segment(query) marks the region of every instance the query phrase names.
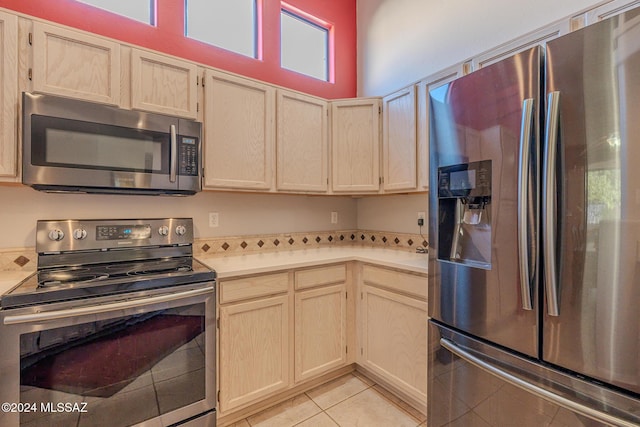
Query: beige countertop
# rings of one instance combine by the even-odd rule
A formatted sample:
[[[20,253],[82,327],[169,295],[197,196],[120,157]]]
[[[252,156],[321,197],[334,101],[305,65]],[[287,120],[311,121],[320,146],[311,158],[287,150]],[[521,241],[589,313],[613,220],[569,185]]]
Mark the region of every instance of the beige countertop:
[[[30,271],[0,271],[0,295],[4,294],[34,272]]]
[[[231,277],[270,272],[281,270],[308,267],[340,262],[359,261],[416,273],[427,274],[428,255],[388,249],[363,247],[338,247],[336,248],[318,248],[299,250],[260,253],[221,257],[222,256],[210,256],[198,257],[198,260],[217,271],[217,276],[222,279]],[[31,274],[31,271],[0,271],[0,295],[4,294]]]
[[[217,271],[217,277],[223,279],[238,276],[263,273],[281,270],[307,267],[340,262],[357,261],[375,264],[387,267],[400,269],[416,273],[427,274],[428,262],[428,255],[388,249],[364,247],[335,247],[331,248],[318,248],[299,250],[261,253],[222,257],[218,256],[199,256],[198,260]]]

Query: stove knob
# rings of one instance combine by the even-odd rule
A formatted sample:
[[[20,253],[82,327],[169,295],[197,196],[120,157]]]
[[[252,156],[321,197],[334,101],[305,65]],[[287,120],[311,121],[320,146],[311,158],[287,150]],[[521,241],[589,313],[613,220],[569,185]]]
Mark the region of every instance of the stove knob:
[[[182,225],[178,225],[175,231],[178,236],[183,236],[186,232],[186,227]]]
[[[160,236],[168,236],[169,232],[169,227],[167,226],[161,226],[160,228],[159,226],[158,232]]]
[[[73,235],[74,239],[78,240],[82,240],[86,238],[87,236],[87,231],[84,229],[80,228],[73,230]]]
[[[64,237],[64,233],[62,230],[58,229],[54,229],[50,231],[48,235],[49,239],[53,241],[59,241],[63,239]]]

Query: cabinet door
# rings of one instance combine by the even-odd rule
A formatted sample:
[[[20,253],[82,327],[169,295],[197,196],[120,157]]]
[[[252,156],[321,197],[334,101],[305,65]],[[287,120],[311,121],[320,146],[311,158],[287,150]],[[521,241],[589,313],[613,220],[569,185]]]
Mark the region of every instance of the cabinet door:
[[[595,23],[608,18],[625,12],[640,5],[640,1],[620,0],[613,0],[591,10],[586,13],[586,21],[587,25]]]
[[[332,188],[334,192],[346,192],[353,193],[378,191],[380,183],[379,164],[379,140],[380,136],[379,119],[381,108],[380,99],[358,99],[350,100],[333,101],[331,106],[332,116]]]
[[[569,18],[562,21],[554,23],[536,31],[525,35],[505,44],[499,46],[484,53],[479,55],[473,59],[473,69],[476,70],[483,67],[497,62],[512,56],[518,53],[539,45],[544,46],[547,42],[556,38],[569,32],[571,23]]]
[[[327,179],[328,173],[328,138],[327,101],[283,90],[278,90],[277,105],[277,190],[283,190],[313,192],[326,192],[328,185]]]
[[[290,359],[289,342],[289,300],[287,294],[260,300],[221,306],[219,310],[220,314],[219,370],[220,404],[219,410],[223,412],[269,396],[274,392],[288,387]]]
[[[209,188],[225,188],[269,190],[272,186],[275,128],[274,118],[275,114],[275,88],[247,79],[207,70],[205,89],[205,114],[204,119],[205,147],[204,160],[205,165],[204,178],[204,187]]]
[[[346,364],[346,284],[341,284],[299,292],[295,296],[295,382],[305,380]]]
[[[427,380],[426,376],[427,362],[427,303],[422,301],[366,285],[363,285],[361,306],[362,334],[361,340],[362,348],[361,362],[363,366],[378,375],[422,404],[426,405]]]
[[[17,173],[17,123],[16,116],[18,109],[17,52],[18,43],[17,38],[17,17],[0,11],[0,130],[0,177],[15,177]]]
[[[417,159],[416,98],[415,87],[413,85],[383,98],[383,156],[383,190],[390,191],[415,190],[417,186]]]
[[[418,188],[421,190],[429,190],[429,91],[464,75],[464,64],[458,64],[430,76],[417,84],[417,133],[418,173]]]
[[[140,50],[133,48],[131,55],[131,108],[195,119],[197,116],[197,68],[195,64]]]
[[[120,45],[114,42],[82,33],[34,21],[33,30],[33,91],[41,92],[115,105],[120,104]]]

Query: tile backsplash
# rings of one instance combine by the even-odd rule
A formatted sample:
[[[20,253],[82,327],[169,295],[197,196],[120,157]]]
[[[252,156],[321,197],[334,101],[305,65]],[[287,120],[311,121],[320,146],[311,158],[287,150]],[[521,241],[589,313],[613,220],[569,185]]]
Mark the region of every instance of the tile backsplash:
[[[413,252],[419,247],[428,245],[426,237],[419,234],[413,234],[354,229],[329,232],[305,232],[274,234],[246,235],[195,239],[193,251],[196,257],[205,255],[232,256],[247,253],[254,253],[305,249],[323,247],[354,245],[402,250]],[[34,248],[0,250],[0,271],[35,271],[37,267],[37,255]]]
[[[197,239],[194,245],[194,256],[209,255],[231,256],[246,253],[265,252],[334,246],[353,245],[360,245],[374,247],[382,247],[390,249],[413,251],[418,247],[428,245],[426,237],[418,234],[412,234],[364,230],[341,230],[330,232],[315,232],[230,236],[211,238]]]

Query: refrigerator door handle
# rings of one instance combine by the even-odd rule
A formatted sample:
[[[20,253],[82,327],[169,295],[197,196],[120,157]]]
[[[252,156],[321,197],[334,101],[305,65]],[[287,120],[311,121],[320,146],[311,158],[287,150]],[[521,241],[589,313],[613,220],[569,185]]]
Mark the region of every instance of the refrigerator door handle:
[[[558,141],[560,92],[555,91],[548,94],[546,127],[545,132],[544,188],[543,207],[543,220],[544,238],[543,251],[545,262],[545,285],[548,316],[559,316],[559,296],[557,276],[556,253],[556,212],[557,208],[556,203],[557,178],[556,173],[557,163],[556,158]]]
[[[528,98],[523,101],[523,108],[521,124],[518,185],[518,252],[520,272],[520,283],[522,302],[522,308],[525,310],[532,310],[532,287],[530,269],[530,263],[538,257],[534,255],[533,259],[529,251],[529,223],[528,219],[532,208],[529,204],[529,177],[531,165],[531,158],[530,154],[532,134],[534,118],[534,99]],[[531,267],[535,271],[535,265]]]
[[[534,395],[602,423],[614,426],[629,427],[637,427],[637,423],[629,422],[625,420],[603,412],[581,403],[555,393],[512,374],[497,366],[484,360],[445,338],[440,338],[440,345],[447,350],[479,368],[501,379]]]

